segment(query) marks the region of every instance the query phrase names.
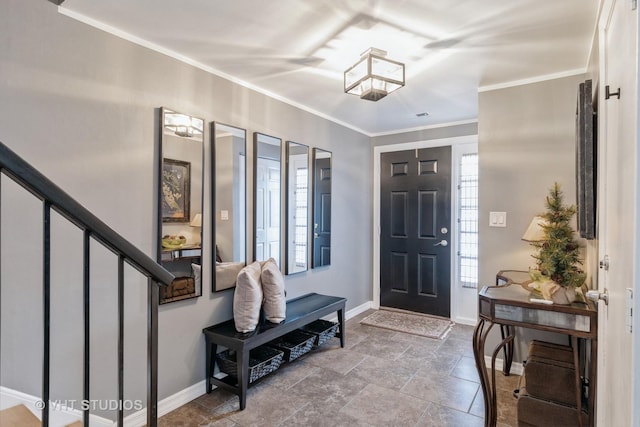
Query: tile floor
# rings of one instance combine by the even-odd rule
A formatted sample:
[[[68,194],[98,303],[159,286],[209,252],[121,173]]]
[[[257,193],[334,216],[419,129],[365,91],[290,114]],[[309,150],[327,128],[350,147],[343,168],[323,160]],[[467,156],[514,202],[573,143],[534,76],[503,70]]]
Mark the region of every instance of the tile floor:
[[[230,427],[251,426],[436,426],[462,426],[466,427],[483,426],[483,402],[472,352],[472,326],[455,325],[445,340],[437,340],[361,325],[358,321],[371,312],[367,312],[347,321],[345,349],[340,348],[339,340],[335,339],[280,369],[248,390],[246,410],[239,411],[238,397],[220,389],[204,395],[160,418],[159,426],[226,426]],[[511,396],[518,380],[517,376],[505,377],[497,373],[499,412],[498,427],[516,426],[515,399]]]

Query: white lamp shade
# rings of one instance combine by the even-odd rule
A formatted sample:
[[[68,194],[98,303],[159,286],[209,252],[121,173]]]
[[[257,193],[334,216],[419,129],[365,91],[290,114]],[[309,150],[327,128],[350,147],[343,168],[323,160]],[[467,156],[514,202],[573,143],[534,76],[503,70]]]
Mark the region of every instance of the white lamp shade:
[[[527,229],[521,239],[528,242],[536,242],[540,241],[545,240],[545,236],[543,226],[548,225],[547,221],[543,218],[539,216],[535,216],[532,220]]]
[[[201,227],[202,225],[202,218],[201,213],[197,213],[191,221],[190,224],[190,226],[195,227]]]

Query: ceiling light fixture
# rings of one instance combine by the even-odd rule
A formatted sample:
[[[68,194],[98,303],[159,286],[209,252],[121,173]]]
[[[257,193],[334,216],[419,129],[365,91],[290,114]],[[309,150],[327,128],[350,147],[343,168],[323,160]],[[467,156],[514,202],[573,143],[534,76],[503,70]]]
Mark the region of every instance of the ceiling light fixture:
[[[203,135],[203,120],[183,114],[170,112],[165,114],[165,128],[176,135],[182,137],[192,137],[195,135]]]
[[[356,95],[365,100],[377,101],[396,90],[405,85],[405,64],[395,61],[386,58],[387,51],[371,48],[363,53],[359,61],[344,72],[344,89],[346,93]]]

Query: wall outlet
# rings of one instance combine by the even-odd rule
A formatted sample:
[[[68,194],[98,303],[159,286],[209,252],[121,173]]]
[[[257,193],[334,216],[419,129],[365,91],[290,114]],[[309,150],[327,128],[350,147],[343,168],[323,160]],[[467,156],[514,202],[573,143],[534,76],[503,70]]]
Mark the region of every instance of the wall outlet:
[[[489,226],[492,227],[506,227],[507,225],[507,213],[505,212],[490,212],[490,219]]]
[[[220,213],[220,218],[222,221],[226,221],[229,220],[229,211],[227,210],[221,210]]]

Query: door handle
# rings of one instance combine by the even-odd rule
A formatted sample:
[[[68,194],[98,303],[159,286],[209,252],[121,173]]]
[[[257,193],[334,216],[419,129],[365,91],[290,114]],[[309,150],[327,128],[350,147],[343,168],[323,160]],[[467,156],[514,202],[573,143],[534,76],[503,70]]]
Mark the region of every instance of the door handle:
[[[433,245],[436,246],[440,246],[440,245],[445,247],[448,246],[448,241],[444,239],[441,240],[441,241]]]
[[[606,290],[605,288],[604,292],[600,292],[597,290],[591,290],[587,291],[586,296],[589,299],[595,302],[599,300],[603,300],[606,306],[607,304],[608,306],[609,297],[607,288]]]

